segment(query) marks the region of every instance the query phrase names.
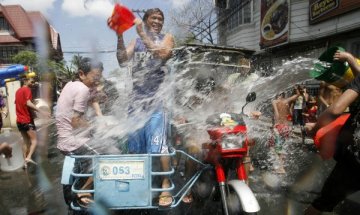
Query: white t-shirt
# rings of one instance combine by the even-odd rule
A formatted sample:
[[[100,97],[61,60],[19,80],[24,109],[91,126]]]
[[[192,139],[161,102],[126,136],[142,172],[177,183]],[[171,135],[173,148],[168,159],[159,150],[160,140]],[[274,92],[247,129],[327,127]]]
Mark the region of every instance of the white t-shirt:
[[[74,130],[71,124],[71,120],[75,111],[82,113],[86,112],[88,106],[88,102],[90,98],[90,90],[86,85],[79,81],[67,83],[63,89],[57,102],[56,113],[56,122],[58,138],[57,148],[63,151],[72,151],[77,149],[84,144],[89,141],[89,133],[84,129],[81,130],[79,129]]]
[[[295,102],[294,107],[294,109],[298,110],[302,110],[303,108],[304,98],[303,96],[299,96]]]

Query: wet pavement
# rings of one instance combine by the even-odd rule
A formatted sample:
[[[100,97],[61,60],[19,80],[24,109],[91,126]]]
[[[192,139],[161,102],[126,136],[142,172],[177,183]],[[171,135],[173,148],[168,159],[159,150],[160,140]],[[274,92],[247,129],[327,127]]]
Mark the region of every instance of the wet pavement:
[[[261,206],[261,211],[257,214],[272,215],[290,214],[292,215],[303,214],[303,211],[306,207],[319,193],[327,174],[329,174],[335,162],[330,160],[323,163],[312,149],[312,146],[305,146],[298,143],[290,145],[288,157],[293,158],[288,160],[287,167],[288,172],[285,176],[272,173],[267,165],[259,161],[266,161],[267,151],[260,148],[253,147],[256,152],[253,159],[255,168],[254,172],[250,176],[249,182]],[[63,155],[56,148],[54,130],[53,125],[39,132],[40,140],[49,144],[39,144],[36,159],[38,166],[31,164],[26,170],[21,168],[15,171],[9,172],[0,171],[0,215],[21,215],[30,214],[34,215],[47,214],[53,214],[58,215],[67,214],[67,207],[63,200],[62,187],[60,184],[60,178],[63,159]],[[177,208],[171,211],[135,211],[130,214],[213,214],[221,214],[221,204],[211,199],[203,200],[199,199],[195,199],[196,201],[189,205],[182,204]],[[348,215],[357,214],[360,209],[360,191],[351,196],[342,204],[337,207],[335,212],[329,214],[344,214]],[[264,146],[262,144],[258,144],[258,147]],[[13,129],[14,133],[18,130]]]
[[[54,129],[53,125],[42,129],[38,129],[39,141],[35,158],[37,165],[29,164],[27,169],[21,168],[10,172],[0,171],[0,214],[5,215],[22,215],[29,214],[33,215],[48,214],[67,214],[67,207],[63,200],[62,191],[62,187],[60,184],[60,177],[62,168],[63,156],[56,148],[55,143],[55,137],[52,131]],[[10,131],[18,134],[18,130],[13,127]],[[41,144],[45,142],[49,144]]]

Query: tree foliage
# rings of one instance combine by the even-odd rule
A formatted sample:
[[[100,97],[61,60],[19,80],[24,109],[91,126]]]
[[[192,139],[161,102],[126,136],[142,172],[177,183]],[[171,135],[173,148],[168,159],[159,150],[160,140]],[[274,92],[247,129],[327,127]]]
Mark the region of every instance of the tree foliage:
[[[74,55],[71,61],[71,64],[76,68],[74,69],[78,69],[81,61],[83,60],[83,56],[82,56],[78,54],[76,55]]]
[[[19,64],[25,65],[30,67],[37,75],[41,82],[44,77],[48,78],[50,73],[55,75],[51,75],[55,80],[57,87],[62,88],[64,84],[75,79],[77,67],[73,65],[79,62],[78,60],[82,56],[74,56],[71,65],[66,65],[65,61],[55,62],[57,61],[46,59],[48,60],[42,61],[36,52],[30,51],[21,51],[12,58],[13,62]]]
[[[38,57],[36,53],[32,51],[22,51],[12,57],[12,61],[17,64],[28,65],[26,66],[35,67],[38,63]]]

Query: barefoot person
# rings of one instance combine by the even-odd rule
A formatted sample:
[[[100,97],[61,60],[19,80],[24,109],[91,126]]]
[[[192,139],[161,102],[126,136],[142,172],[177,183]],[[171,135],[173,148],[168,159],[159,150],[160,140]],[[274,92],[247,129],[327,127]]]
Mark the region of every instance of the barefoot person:
[[[33,117],[30,112],[30,109],[36,111],[45,116],[49,117],[51,115],[47,112],[45,112],[35,106],[32,101],[32,94],[31,89],[35,82],[33,78],[25,78],[23,86],[16,91],[15,96],[16,114],[17,118],[16,120],[18,128],[23,138],[24,143],[22,148],[25,161],[24,165],[25,169],[29,163],[37,164],[31,159],[35,151],[37,143],[37,139],[36,130]]]
[[[342,94],[342,90],[339,88],[333,85],[327,84],[327,83],[323,81],[320,83],[319,94],[319,102],[320,100],[319,109],[320,113],[322,112],[328,107],[332,104],[337,101],[337,100],[341,95]]]
[[[275,154],[278,165],[275,169],[276,173],[282,174],[286,173],[284,166],[284,153],[282,147],[291,130],[290,125],[289,119],[288,119],[291,112],[290,109],[290,103],[294,101],[299,97],[300,93],[298,90],[297,93],[288,98],[285,98],[285,93],[280,93],[276,98],[276,99],[272,101],[272,105],[274,110],[274,125],[273,129],[274,135],[274,143],[272,149],[275,150]]]
[[[170,34],[165,34],[161,33],[164,22],[164,16],[162,11],[157,8],[146,10],[143,20],[135,19],[136,30],[139,37],[131,42],[127,47],[124,46],[123,34],[118,34],[117,51],[117,58],[120,66],[127,62],[132,62],[133,94],[130,110],[130,118],[135,117],[140,113],[150,113],[150,116],[143,127],[130,134],[128,139],[129,153],[157,153],[168,154],[168,148],[166,141],[167,134],[166,115],[163,105],[163,101],[159,101],[155,96],[164,80],[168,69],[164,66],[166,61],[171,57],[174,44],[174,37]],[[173,198],[169,192],[161,192],[159,199],[159,206],[171,206]],[[160,158],[163,171],[169,171],[170,167],[169,163],[170,159],[167,155]],[[170,183],[169,179],[165,177],[162,182],[162,187],[166,188],[170,187]],[[113,24],[109,18],[108,24],[111,28]]]

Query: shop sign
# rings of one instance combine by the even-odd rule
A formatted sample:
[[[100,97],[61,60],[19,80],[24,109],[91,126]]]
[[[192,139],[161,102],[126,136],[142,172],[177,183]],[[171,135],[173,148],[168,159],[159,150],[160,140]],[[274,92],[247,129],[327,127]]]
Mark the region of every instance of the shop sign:
[[[317,1],[310,5],[310,20],[313,20],[322,16],[335,9],[339,6],[339,0],[317,0]]]
[[[309,14],[310,24],[314,24],[328,19],[358,8],[360,8],[360,1],[358,0],[309,0]]]
[[[289,32],[289,17],[290,13],[289,4],[290,6],[289,0],[276,0],[278,1],[261,0],[261,14],[260,21],[261,21],[260,28],[260,44],[261,49],[277,46],[288,42]]]

